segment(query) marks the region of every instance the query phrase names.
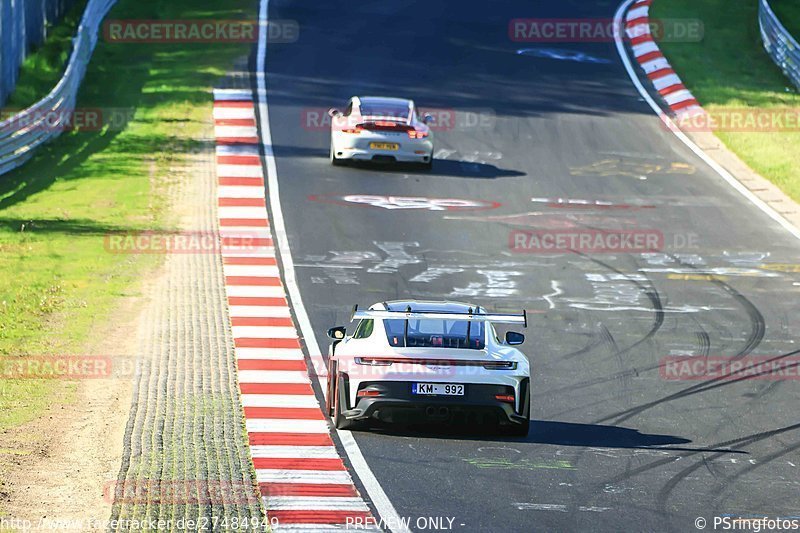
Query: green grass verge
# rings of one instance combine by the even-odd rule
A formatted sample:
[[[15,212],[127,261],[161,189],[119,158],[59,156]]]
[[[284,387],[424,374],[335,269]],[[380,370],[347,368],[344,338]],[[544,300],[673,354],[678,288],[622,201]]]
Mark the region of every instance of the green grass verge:
[[[97,131],[71,131],[42,149],[29,164],[0,178],[0,356],[75,354],[115,307],[119,297],[140,292],[142,276],[164,258],[152,255],[123,255],[108,253],[103,245],[108,232],[168,228],[173,222],[164,207],[163,192],[186,162],[188,154],[200,147],[197,137],[211,117],[211,86],[230,68],[234,59],[250,52],[249,43],[146,44],[105,42],[101,35],[81,90],[78,106],[85,108],[116,108],[130,111],[133,117],[124,128],[105,127]],[[108,19],[253,19],[257,10],[251,0],[233,0],[223,3],[213,0],[120,0]],[[46,407],[69,398],[70,385],[59,381],[2,379],[0,383],[0,429],[24,423],[38,416]],[[25,62],[17,90],[9,106],[24,106],[47,93],[60,75],[56,64],[67,56],[63,38],[52,39]]]
[[[684,18],[698,18],[705,24],[705,34],[702,42],[687,43],[663,42],[660,46],[672,65],[701,104],[712,114],[741,113],[742,109],[770,111],[779,108],[800,109],[800,95],[763,49],[758,25],[756,1],[688,0],[656,0],[652,6],[651,16],[657,19]],[[800,131],[771,132],[761,131],[735,132],[716,131],[716,135],[749,166],[774,183],[796,201],[800,201]],[[800,4],[792,0],[773,0],[772,4],[782,18],[800,25]]]

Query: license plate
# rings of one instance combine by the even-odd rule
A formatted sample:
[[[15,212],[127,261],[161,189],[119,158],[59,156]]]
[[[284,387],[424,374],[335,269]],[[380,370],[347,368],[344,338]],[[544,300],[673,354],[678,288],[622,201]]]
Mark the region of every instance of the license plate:
[[[386,150],[395,151],[399,149],[399,145],[395,143],[389,143],[371,142],[369,145],[371,149],[382,150]]]
[[[412,393],[419,395],[432,395],[455,396],[461,396],[465,395],[465,388],[463,384],[422,383],[412,383]]]

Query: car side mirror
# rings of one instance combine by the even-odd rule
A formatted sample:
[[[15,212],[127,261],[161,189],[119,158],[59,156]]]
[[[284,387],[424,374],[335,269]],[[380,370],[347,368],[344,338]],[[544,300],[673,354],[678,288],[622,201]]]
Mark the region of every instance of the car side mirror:
[[[435,118],[430,114],[426,114],[422,117],[422,122],[427,125],[428,124],[435,124]]]
[[[506,344],[511,345],[519,345],[523,344],[525,338],[523,334],[516,332],[512,331],[508,331],[505,335],[505,340]]]
[[[330,108],[327,113],[330,117],[334,118],[342,115],[341,111],[335,108]]]
[[[328,337],[335,340],[341,340],[345,338],[346,333],[346,329],[343,325],[339,327],[330,328],[327,332]]]

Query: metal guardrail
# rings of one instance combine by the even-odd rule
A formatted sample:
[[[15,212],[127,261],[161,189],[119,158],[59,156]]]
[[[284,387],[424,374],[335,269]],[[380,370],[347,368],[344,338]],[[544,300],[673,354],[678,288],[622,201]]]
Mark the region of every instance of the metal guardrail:
[[[31,158],[37,147],[56,137],[70,125],[79,88],[97,41],[99,28],[103,19],[117,0],[89,0],[78,28],[64,74],[52,91],[40,101],[0,123],[0,175],[18,167]]]
[[[800,46],[797,41],[786,29],[777,18],[767,0],[759,0],[759,22],[763,43],[767,52],[797,88],[800,89]]]

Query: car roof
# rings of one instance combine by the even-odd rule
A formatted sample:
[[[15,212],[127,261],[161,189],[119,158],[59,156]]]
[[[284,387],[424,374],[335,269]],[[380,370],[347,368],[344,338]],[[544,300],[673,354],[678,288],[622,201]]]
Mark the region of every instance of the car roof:
[[[485,311],[479,306],[467,303],[450,301],[430,301],[408,300],[393,300],[380,304],[386,306],[387,310],[394,311],[406,311],[409,306],[414,312],[434,312],[457,313],[468,313],[471,308],[474,313]]]

